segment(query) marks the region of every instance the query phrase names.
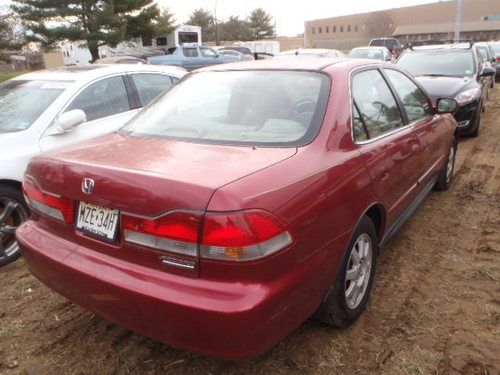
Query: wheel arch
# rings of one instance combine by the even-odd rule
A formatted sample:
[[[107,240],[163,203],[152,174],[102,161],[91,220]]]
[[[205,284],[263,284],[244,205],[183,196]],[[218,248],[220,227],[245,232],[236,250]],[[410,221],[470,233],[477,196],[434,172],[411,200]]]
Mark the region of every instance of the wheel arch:
[[[375,226],[377,237],[379,244],[380,244],[384,236],[386,224],[386,212],[384,206],[380,203],[374,203],[362,214],[358,222],[360,221],[362,217],[367,216],[372,221]]]
[[[0,186],[4,185],[12,187],[20,191],[22,191],[22,184],[20,181],[8,179],[0,179]]]

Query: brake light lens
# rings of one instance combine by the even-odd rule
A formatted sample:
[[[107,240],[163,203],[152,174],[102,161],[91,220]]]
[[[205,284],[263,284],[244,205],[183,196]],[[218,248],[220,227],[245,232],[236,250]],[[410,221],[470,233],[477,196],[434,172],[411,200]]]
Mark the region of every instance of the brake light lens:
[[[497,63],[498,62],[500,62],[500,56],[496,56]]]
[[[201,258],[208,258],[235,261],[245,261],[258,259],[272,254],[289,246],[294,241],[286,224],[270,213],[262,210],[247,210],[238,212],[222,213],[207,213],[205,217],[201,247]]]
[[[124,233],[124,237],[126,241],[158,249],[191,256],[197,256],[198,233],[200,226],[200,217],[194,213],[182,212],[173,212],[163,217],[153,220],[126,215],[122,215],[122,226]]]
[[[75,210],[74,201],[71,199],[56,195],[44,192],[40,189],[38,187],[32,178],[26,177],[23,182],[23,191],[27,202],[34,210],[51,217],[69,224],[73,224],[75,217]]]
[[[198,246],[201,246],[201,257],[206,258],[233,261],[245,261],[258,259],[272,254],[289,246],[294,241],[286,224],[270,213],[262,210],[245,210],[234,212],[209,212],[204,216],[202,234],[200,238],[200,230],[202,223],[201,216],[195,213],[178,211],[170,213],[157,219],[151,219],[122,215],[122,224],[124,239],[129,242],[157,249],[194,257],[198,257]]]

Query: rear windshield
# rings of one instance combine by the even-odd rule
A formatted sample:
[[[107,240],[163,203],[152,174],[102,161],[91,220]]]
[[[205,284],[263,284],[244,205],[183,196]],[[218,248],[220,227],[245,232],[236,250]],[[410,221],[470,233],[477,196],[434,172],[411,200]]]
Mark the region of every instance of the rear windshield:
[[[323,73],[294,71],[227,71],[223,72],[200,72],[188,76],[147,107],[123,128],[122,132],[139,136],[155,137],[204,143],[273,146],[298,146],[307,144],[314,139],[322,123],[329,95],[330,79]]]
[[[371,46],[384,46],[386,45],[384,40],[379,39],[377,40],[372,40],[370,43]]]
[[[349,57],[358,58],[363,58],[372,59],[383,60],[383,54],[381,50],[379,49],[354,49],[349,53]]]
[[[396,64],[405,69],[415,76],[435,75],[440,76],[456,76],[458,77],[471,76],[475,74],[475,64],[473,54],[470,50],[464,51],[440,51],[431,50],[427,51],[416,51],[403,54]]]

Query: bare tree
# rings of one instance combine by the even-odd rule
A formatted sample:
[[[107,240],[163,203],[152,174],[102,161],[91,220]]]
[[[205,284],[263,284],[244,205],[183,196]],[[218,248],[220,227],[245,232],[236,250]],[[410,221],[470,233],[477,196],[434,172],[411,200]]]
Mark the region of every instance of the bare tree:
[[[374,38],[379,37],[389,37],[393,35],[394,29],[394,25],[393,21],[388,12],[382,11],[374,12],[365,23],[365,29],[367,34]]]

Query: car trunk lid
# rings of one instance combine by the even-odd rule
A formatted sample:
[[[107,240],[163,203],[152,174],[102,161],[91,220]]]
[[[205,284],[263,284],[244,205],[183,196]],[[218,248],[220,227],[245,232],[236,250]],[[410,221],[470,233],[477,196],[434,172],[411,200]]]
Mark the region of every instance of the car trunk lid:
[[[181,211],[195,212],[202,216],[215,190],[234,181],[291,157],[296,153],[296,148],[265,148],[226,146],[188,143],[158,139],[149,139],[117,134],[112,134],[73,148],[39,157],[32,161],[27,172],[43,191],[75,200],[75,210],[83,202],[116,210],[131,216],[153,219],[161,217],[170,212]],[[69,227],[49,220],[42,220],[59,234],[83,246],[152,267],[166,267],[159,259],[166,254],[160,251],[124,241],[123,230],[118,229],[116,241],[110,241],[75,230],[75,225]],[[93,191],[85,193],[83,179],[92,179]],[[191,270],[190,275],[196,275],[198,270]]]

